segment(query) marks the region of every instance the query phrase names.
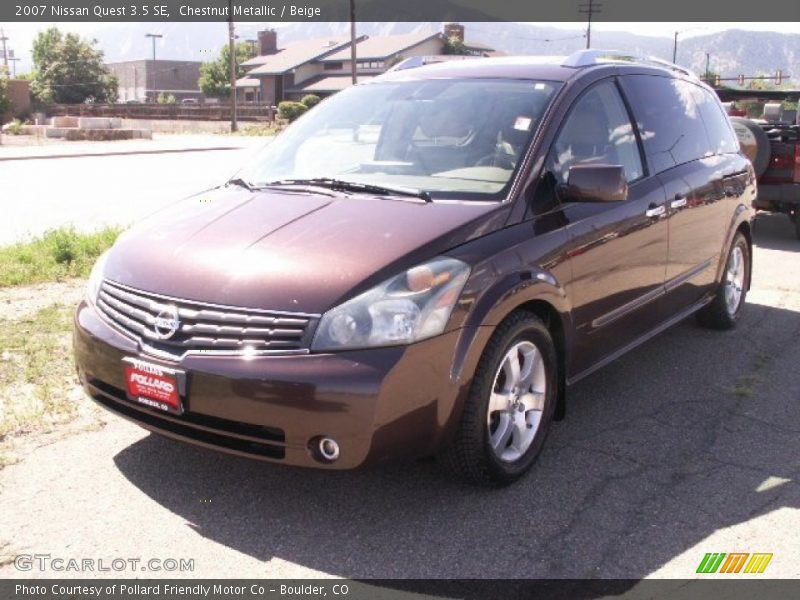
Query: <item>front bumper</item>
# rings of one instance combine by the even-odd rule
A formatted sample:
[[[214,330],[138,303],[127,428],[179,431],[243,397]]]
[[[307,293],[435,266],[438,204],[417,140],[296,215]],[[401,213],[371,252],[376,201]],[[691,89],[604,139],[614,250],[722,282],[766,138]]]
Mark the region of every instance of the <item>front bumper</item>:
[[[410,346],[308,355],[244,357],[189,355],[176,364],[142,354],[137,342],[110,326],[92,306],[83,301],[77,308],[74,323],[74,353],[79,376],[86,393],[104,407],[148,429],[173,438],[236,454],[297,466],[348,469],[390,458],[425,456],[435,452],[452,433],[477,360],[476,351],[491,332],[485,328],[456,330]],[[178,416],[145,407],[127,397],[122,358],[132,357],[186,371],[187,393],[183,400],[185,412]],[[340,445],[340,458],[331,464],[319,459],[309,441],[320,436],[333,437]]]

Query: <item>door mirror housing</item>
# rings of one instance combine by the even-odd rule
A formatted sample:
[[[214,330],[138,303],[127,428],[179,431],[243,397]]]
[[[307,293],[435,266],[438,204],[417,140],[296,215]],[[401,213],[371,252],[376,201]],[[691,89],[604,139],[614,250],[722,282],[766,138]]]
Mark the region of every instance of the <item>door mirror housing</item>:
[[[618,202],[627,200],[628,187],[624,169],[621,165],[591,164],[570,166],[566,185],[561,186],[560,195],[563,201],[582,202]]]

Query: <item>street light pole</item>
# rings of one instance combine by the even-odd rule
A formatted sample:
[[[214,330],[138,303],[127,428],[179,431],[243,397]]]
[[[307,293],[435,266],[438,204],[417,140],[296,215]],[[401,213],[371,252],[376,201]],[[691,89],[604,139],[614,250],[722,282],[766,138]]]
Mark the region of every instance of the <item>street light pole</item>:
[[[155,71],[156,67],[156,39],[164,37],[162,34],[145,33],[145,37],[151,38],[152,42],[153,65],[152,86],[152,94],[153,102],[157,101],[156,100],[156,75]],[[147,99],[147,95],[145,92],[145,100]]]
[[[673,55],[672,60],[673,64],[676,64],[677,54],[677,50],[678,38],[679,32],[675,30],[674,35]]]
[[[679,34],[685,33],[687,32],[706,29],[706,27],[694,27],[674,32],[673,57],[672,62],[677,65],[677,54],[678,40]]]

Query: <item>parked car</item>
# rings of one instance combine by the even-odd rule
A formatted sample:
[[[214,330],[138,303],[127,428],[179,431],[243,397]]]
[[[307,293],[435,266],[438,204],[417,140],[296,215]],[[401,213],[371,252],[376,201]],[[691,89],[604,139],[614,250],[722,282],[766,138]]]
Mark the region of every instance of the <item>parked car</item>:
[[[181,104],[184,105],[198,105],[199,103],[198,99],[194,98],[185,98],[181,100]]]
[[[296,121],[226,184],[163,209],[125,233],[97,263],[75,317],[74,348],[79,377],[87,393],[102,406],[164,436],[271,462],[327,469],[349,469],[392,458],[440,456],[444,465],[474,482],[510,483],[532,467],[555,418],[562,418],[568,387],[692,313],[705,325],[724,330],[737,324],[750,282],[752,201],[756,192],[754,174],[714,93],[690,73],[670,64],[589,50],[564,59],[499,58],[456,61],[390,73],[339,93]]]
[[[800,124],[796,124],[797,112],[792,110],[785,120],[781,118],[785,112],[773,113],[773,120],[753,120],[743,117],[732,117],[733,126],[744,152],[753,163],[758,180],[758,195],[753,206],[759,211],[782,213],[787,215],[793,222],[797,238],[800,240]]]

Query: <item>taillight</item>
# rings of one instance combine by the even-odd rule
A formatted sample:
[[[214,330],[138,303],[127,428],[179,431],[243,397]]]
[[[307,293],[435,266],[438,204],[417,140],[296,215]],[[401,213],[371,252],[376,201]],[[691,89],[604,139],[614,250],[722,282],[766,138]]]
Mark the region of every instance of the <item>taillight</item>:
[[[800,184],[800,143],[795,144],[794,161],[794,172],[793,181]]]
[[[795,147],[795,154],[788,153],[784,154],[774,154],[771,158],[769,165],[770,170],[784,171],[793,169],[795,166],[797,156]]]

